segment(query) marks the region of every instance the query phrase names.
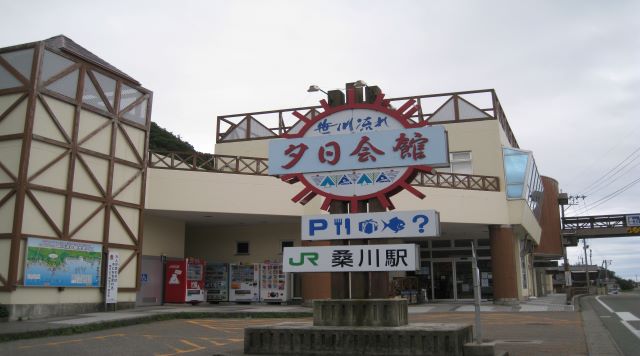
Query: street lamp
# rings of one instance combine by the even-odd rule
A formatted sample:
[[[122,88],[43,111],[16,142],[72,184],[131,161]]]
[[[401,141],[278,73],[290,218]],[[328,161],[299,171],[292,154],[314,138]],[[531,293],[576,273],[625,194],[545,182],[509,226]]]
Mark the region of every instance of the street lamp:
[[[319,91],[325,94],[326,95],[328,95],[328,93],[320,88],[318,85],[312,85],[308,88],[307,92],[315,92]]]

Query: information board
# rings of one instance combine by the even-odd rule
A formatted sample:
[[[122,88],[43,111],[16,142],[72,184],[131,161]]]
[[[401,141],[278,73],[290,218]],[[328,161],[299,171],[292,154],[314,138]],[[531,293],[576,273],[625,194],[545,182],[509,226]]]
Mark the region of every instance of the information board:
[[[65,240],[59,240],[35,238],[28,238],[26,251],[24,279],[24,286],[76,287],[100,287],[100,282],[102,259],[102,245],[76,242]]]
[[[440,235],[440,228],[439,213],[434,210],[426,210],[422,211],[397,211],[373,213],[341,214],[302,216],[301,231],[301,240],[359,239],[424,237],[435,237]]]

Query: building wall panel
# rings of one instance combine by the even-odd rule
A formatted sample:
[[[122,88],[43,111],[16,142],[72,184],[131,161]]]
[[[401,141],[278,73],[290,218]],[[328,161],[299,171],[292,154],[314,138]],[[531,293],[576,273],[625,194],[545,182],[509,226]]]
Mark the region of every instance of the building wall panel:
[[[9,140],[7,141],[0,141],[0,162],[14,177],[18,177],[18,173],[20,160],[22,149],[22,140]]]
[[[185,257],[185,222],[178,220],[146,214],[144,216],[144,242],[142,248],[143,255],[154,256],[159,256],[164,255],[171,257],[181,258]]]
[[[24,132],[27,103],[27,100],[23,100],[17,107],[10,111],[11,112],[0,121],[0,134],[5,135],[16,134]]]
[[[70,237],[73,239],[84,240],[99,242],[103,242],[104,210],[103,203],[79,198],[73,198],[71,204],[70,225],[69,232],[74,234]],[[91,217],[89,221],[85,223],[85,221],[90,217]]]
[[[51,110],[57,120],[66,133],[68,137],[72,137],[73,133],[73,127],[75,112],[75,108],[74,106],[59,100],[46,96],[41,96],[41,97]],[[37,115],[36,120],[37,122]]]
[[[14,217],[15,203],[15,193],[11,197],[6,200],[4,204],[0,205],[0,233],[11,233],[13,230]],[[11,189],[0,189],[0,199],[3,199],[11,193]]]

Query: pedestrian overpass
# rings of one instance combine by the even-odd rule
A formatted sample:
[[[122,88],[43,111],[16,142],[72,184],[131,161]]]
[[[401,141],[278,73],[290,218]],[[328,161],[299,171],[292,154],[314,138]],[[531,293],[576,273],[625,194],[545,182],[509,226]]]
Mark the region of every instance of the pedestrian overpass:
[[[563,244],[566,246],[577,246],[578,239],[591,238],[603,238],[633,236],[640,236],[640,214],[617,214],[613,215],[600,215],[588,216],[562,217],[562,228]]]

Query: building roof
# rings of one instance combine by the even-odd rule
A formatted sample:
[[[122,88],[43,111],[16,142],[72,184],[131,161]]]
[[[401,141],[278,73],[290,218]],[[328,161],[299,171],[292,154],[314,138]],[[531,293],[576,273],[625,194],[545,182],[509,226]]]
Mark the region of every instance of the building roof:
[[[105,70],[131,81],[137,85],[140,85],[140,83],[114,66],[102,59],[64,35],[57,35],[59,36],[52,37],[44,41],[46,46],[50,48],[54,48],[80,58],[97,66]]]

